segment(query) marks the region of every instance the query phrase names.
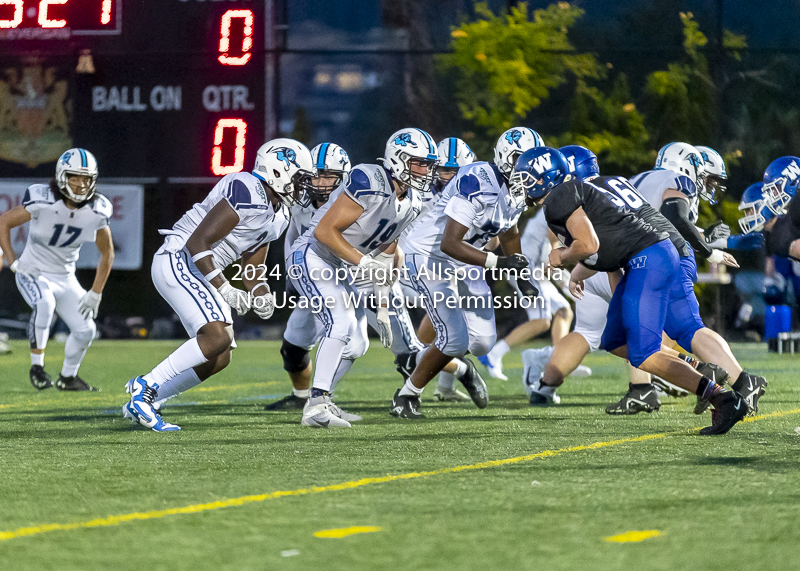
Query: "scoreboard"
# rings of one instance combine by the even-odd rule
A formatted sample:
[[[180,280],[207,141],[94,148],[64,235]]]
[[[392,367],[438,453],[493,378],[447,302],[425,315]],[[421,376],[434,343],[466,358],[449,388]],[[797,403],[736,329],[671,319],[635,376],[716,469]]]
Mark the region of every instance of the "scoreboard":
[[[265,52],[274,26],[272,0],[0,0],[0,177],[51,177],[55,159],[67,148],[78,145],[92,151],[98,159],[101,177],[188,179],[219,176],[251,168],[257,149],[274,131],[271,57]]]

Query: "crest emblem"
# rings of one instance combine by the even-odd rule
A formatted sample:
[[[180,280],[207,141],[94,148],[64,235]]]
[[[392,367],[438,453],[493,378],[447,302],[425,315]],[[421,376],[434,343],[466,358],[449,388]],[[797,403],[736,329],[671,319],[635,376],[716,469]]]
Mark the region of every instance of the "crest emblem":
[[[293,165],[299,169],[300,165],[296,161],[296,154],[294,150],[286,147],[282,147],[275,150],[276,155],[278,160],[285,162],[287,168],[291,165]]]
[[[417,144],[412,141],[410,133],[401,133],[394,141],[395,144],[404,147],[409,145],[415,148],[417,147]]]
[[[508,142],[508,143],[514,145],[515,143],[517,147],[521,149],[521,146],[519,142],[522,136],[522,132],[518,130],[514,130],[506,133],[505,138]]]

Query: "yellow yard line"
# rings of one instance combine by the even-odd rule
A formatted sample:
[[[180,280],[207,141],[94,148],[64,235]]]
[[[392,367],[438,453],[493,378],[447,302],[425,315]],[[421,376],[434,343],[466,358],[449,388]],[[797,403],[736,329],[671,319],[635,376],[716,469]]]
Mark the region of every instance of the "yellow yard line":
[[[677,435],[681,433],[655,433],[641,436],[605,441],[559,449],[554,449],[526,455],[434,470],[366,478],[329,485],[279,491],[256,495],[250,495],[205,503],[166,509],[116,515],[85,521],[62,524],[55,523],[19,528],[12,531],[0,532],[0,541],[57,531],[66,531],[79,529],[112,526],[131,521],[157,519],[175,515],[191,514],[267,501],[284,497],[309,495],[353,489],[365,486],[403,480],[409,480],[510,465],[577,452],[595,450],[626,444],[636,443],[665,438],[669,435]],[[750,422],[767,418],[775,418],[800,413],[800,408],[751,417],[745,420]]]
[[[382,531],[382,527],[376,526],[353,526],[347,528],[333,529],[317,531],[313,535],[319,538],[341,538],[356,534],[369,533]]]

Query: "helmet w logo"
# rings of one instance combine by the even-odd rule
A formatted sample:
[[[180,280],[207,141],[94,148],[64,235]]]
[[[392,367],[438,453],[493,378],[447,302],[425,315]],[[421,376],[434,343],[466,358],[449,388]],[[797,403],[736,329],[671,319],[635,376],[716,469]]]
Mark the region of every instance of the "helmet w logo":
[[[800,178],[800,166],[797,165],[796,161],[792,161],[781,173],[783,176],[787,177],[789,181],[793,181]]]
[[[552,168],[551,153],[546,153],[535,158],[531,165],[534,170],[540,175]]]
[[[394,143],[397,145],[405,147],[405,146],[409,145],[415,148],[417,147],[417,144],[412,141],[410,133],[403,133],[395,138]]]
[[[68,151],[63,154],[61,158],[61,164],[64,165],[68,165],[72,155],[72,153]]]
[[[295,167],[300,168],[300,165],[296,161],[296,154],[294,150],[289,148],[284,147],[276,150],[277,159],[285,162],[288,168],[292,163]]]
[[[522,136],[522,132],[518,130],[514,130],[506,133],[505,137],[509,144],[516,144],[517,148],[522,148],[519,142]]]

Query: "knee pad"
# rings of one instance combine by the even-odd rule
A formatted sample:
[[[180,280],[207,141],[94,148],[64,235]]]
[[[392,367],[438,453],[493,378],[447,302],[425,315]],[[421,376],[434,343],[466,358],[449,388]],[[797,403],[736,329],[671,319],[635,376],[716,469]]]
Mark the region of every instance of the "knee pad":
[[[290,373],[298,373],[303,371],[310,365],[310,353],[308,349],[294,345],[284,339],[280,351],[284,365],[284,370]]]
[[[80,329],[71,332],[75,339],[85,344],[88,344],[92,342],[95,336],[96,330],[96,326],[93,321],[89,320],[86,324],[86,326]]]
[[[367,351],[369,347],[369,340],[359,335],[355,335],[346,344],[342,357],[343,359],[354,360],[363,356]]]

